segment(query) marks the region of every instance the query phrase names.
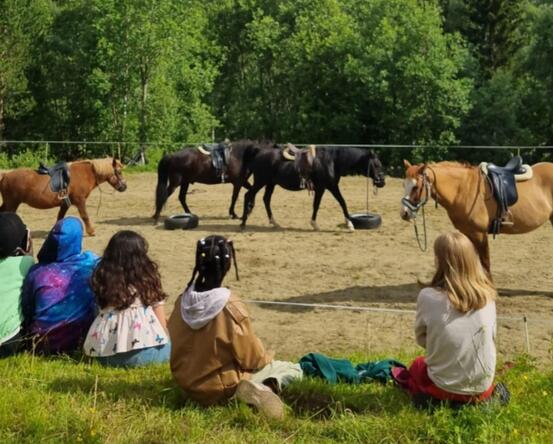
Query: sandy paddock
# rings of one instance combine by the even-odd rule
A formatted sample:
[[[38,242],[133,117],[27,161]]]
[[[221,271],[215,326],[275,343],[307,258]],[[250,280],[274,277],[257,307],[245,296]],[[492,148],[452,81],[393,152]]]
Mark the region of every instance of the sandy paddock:
[[[260,193],[246,231],[239,231],[238,222],[226,218],[231,190],[230,185],[209,186],[198,184],[192,185],[188,201],[192,211],[200,216],[200,226],[194,230],[165,231],[162,225],[154,226],[150,218],[154,205],[155,173],[127,175],[128,190],[120,195],[104,184],[101,193],[95,190],[88,201],[89,212],[96,227],[97,236],[85,238],[85,248],[101,254],[110,236],[120,229],[131,229],[142,233],[149,241],[151,254],[160,265],[165,289],[170,296],[167,312],[172,310],[174,300],[190,277],[193,265],[195,241],[209,234],[222,234],[235,240],[241,281],[236,281],[232,272],[225,283],[243,299],[333,304],[380,308],[414,310],[417,290],[416,280],[431,278],[433,259],[430,247],[427,253],[420,252],[414,240],[413,227],[399,218],[399,203],[402,193],[401,179],[390,179],[376,197],[370,196],[371,210],[383,215],[383,225],[377,230],[349,232],[344,228],[342,215],[338,205],[329,193],[324,195],[318,219],[321,231],[316,233],[309,225],[313,198],[305,192],[290,192],[277,188],[273,196],[273,213],[283,229],[269,227]],[[553,329],[553,248],[553,229],[547,224],[533,233],[517,236],[501,236],[491,244],[493,274],[501,295],[498,305],[498,315],[515,319],[500,319],[498,327],[499,352],[507,359],[514,354],[525,351],[526,343],[522,317],[527,315],[531,354],[542,360],[549,359]],[[311,351],[338,354],[355,351],[368,351],[393,356],[402,350],[413,350],[413,313],[404,314],[252,305],[251,310],[257,332],[280,357],[296,357]],[[55,220],[56,210],[36,210],[23,205],[19,212],[33,231],[36,253]],[[341,187],[351,212],[363,211],[365,206],[365,178],[344,178]],[[452,228],[444,210],[428,204],[429,245],[439,233]],[[162,214],[173,214],[181,211],[175,192]],[[77,214],[73,207],[68,214]]]

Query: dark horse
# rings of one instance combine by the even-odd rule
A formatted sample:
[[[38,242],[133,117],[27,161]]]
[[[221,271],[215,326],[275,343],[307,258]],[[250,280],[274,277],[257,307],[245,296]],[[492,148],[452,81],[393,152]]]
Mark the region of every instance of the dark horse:
[[[339,189],[339,181],[342,176],[353,175],[363,175],[372,178],[375,186],[383,187],[385,183],[382,165],[374,151],[350,147],[317,147],[309,179],[312,184],[314,193],[313,210],[311,224],[315,230],[319,229],[316,219],[321,200],[325,190],[329,190],[341,206],[349,230],[354,230],[345,201]],[[290,191],[301,191],[303,181],[294,161],[285,160],[281,150],[270,149],[259,152],[250,163],[249,168],[254,176],[254,184],[245,195],[244,202],[244,209],[241,226],[245,227],[248,214],[253,210],[256,194],[261,188],[266,187],[263,199],[269,220],[272,225],[278,226],[274,219],[270,205],[271,198],[276,184]]]
[[[190,210],[186,202],[186,195],[190,184],[196,182],[207,184],[217,184],[222,183],[221,175],[212,164],[211,157],[194,148],[189,148],[163,156],[158,165],[158,180],[156,190],[156,209],[153,218],[157,223],[162,209],[170,195],[180,186],[179,199],[185,212],[189,214]],[[247,180],[251,173],[247,166],[259,150],[261,145],[256,142],[247,140],[242,140],[226,144],[225,151],[226,166],[225,173],[225,182],[231,182],[233,187],[232,197],[229,212],[230,217],[238,218],[235,212],[235,204],[242,186],[249,190],[251,186]]]

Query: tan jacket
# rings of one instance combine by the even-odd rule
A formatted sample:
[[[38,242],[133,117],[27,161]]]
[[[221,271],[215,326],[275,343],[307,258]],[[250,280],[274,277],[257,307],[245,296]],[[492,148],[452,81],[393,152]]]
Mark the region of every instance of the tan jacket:
[[[237,385],[241,379],[249,379],[251,373],[262,368],[273,359],[266,351],[261,341],[254,333],[245,304],[232,294],[223,310],[206,325],[197,330],[193,330],[183,320],[181,314],[181,297],[178,298],[168,324],[168,328],[172,344],[170,366],[174,378],[183,391],[185,396],[203,405],[208,405],[223,401],[231,397],[234,393]]]

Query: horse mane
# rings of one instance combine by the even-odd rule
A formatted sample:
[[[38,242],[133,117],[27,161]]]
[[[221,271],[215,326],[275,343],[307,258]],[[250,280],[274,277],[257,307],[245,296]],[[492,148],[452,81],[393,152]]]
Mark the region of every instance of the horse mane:
[[[76,164],[79,163],[83,164],[86,163],[90,164],[96,176],[100,179],[106,179],[114,175],[113,162],[113,158],[107,157],[109,158],[95,159],[76,161],[72,163]]]
[[[430,162],[426,164],[429,166],[439,166],[457,168],[461,168],[472,169],[477,167],[473,165],[466,161],[441,161],[439,162]]]

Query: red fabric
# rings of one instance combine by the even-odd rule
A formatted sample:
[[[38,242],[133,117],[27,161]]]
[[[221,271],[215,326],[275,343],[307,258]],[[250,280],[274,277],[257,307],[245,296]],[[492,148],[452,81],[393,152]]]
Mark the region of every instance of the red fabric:
[[[434,384],[428,375],[426,363],[424,357],[418,357],[412,363],[409,369],[394,368],[392,374],[397,383],[412,395],[421,394],[425,394],[442,401],[450,400],[465,403],[471,403],[483,401],[490,397],[494,388],[494,384],[491,385],[490,388],[480,395],[464,395],[448,392],[440,388]]]

